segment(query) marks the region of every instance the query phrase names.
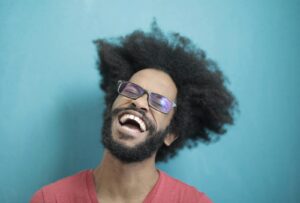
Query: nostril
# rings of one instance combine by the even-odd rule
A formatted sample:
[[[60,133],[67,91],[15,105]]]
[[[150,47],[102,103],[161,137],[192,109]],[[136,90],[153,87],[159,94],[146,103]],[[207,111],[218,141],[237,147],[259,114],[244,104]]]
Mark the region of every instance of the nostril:
[[[131,104],[132,106],[139,109],[144,111],[145,112],[149,111],[148,110],[148,108],[143,105],[142,105],[135,103],[135,102],[134,100]]]
[[[145,112],[149,109],[141,107],[140,109],[144,110]]]

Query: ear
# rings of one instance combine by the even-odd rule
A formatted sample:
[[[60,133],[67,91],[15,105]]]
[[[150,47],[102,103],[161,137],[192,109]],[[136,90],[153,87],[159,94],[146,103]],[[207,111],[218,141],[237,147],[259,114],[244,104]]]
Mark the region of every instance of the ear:
[[[164,139],[164,143],[166,146],[170,146],[177,138],[177,136],[175,134],[171,133],[172,134],[168,134]]]

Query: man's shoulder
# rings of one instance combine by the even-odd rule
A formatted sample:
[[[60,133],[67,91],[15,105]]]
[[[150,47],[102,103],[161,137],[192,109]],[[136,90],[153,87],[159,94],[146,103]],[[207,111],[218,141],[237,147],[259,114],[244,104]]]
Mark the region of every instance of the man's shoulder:
[[[87,181],[88,175],[93,171],[89,170],[85,170],[78,172],[75,174],[65,177],[54,182],[43,187],[35,193],[33,197],[31,202],[42,202],[40,201],[34,201],[32,200],[39,199],[39,200],[43,199],[43,202],[55,202],[51,199],[62,197],[66,198],[72,196],[77,195],[81,196],[80,192],[81,193],[83,193],[87,192]]]
[[[206,194],[200,191],[196,188],[184,182],[173,177],[162,171],[160,171],[163,180],[162,183],[161,183],[165,191],[166,192],[171,194],[169,195],[174,195],[180,197],[180,199],[184,201],[195,202],[211,203],[212,201],[208,198]]]
[[[85,184],[88,173],[90,173],[90,170],[84,170],[79,172],[78,172],[75,174],[65,177],[54,182],[50,184],[43,187],[44,190],[50,191],[54,191],[58,192],[62,191],[66,192],[75,190],[82,189],[86,187],[86,184]]]
[[[174,186],[180,188],[180,189],[184,188],[189,189],[193,189],[194,187],[178,179],[171,176],[165,172],[164,171],[160,171],[160,173],[166,183],[168,183],[168,185],[172,185],[173,188]]]
[[[181,190],[195,192],[201,192],[196,189],[195,187],[188,184],[182,181],[167,174],[166,172],[160,171],[162,177],[164,182],[164,185],[167,187],[172,187],[172,189],[177,190]]]

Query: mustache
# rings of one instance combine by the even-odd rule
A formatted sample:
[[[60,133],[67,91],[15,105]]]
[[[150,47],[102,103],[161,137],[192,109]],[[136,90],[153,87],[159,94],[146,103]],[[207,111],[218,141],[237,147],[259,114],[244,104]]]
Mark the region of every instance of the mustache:
[[[146,124],[147,128],[149,131],[150,132],[154,132],[156,130],[156,126],[152,120],[147,117],[145,112],[142,110],[133,106],[130,107],[120,108],[113,109],[111,113],[112,117],[115,117],[120,113],[131,110],[131,111],[135,111],[141,114],[142,116],[142,118]]]

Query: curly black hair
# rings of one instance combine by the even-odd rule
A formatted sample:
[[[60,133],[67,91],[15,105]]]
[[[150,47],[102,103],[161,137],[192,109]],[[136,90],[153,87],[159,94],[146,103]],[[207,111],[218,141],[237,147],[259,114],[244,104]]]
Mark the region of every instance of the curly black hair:
[[[191,40],[177,33],[164,34],[155,21],[153,21],[150,32],[137,30],[126,36],[112,39],[99,39],[95,41],[99,58],[97,67],[102,76],[102,80],[100,84],[101,89],[106,93],[105,98],[106,105],[109,110],[117,96],[116,85],[118,80],[129,80],[134,73],[142,69],[149,68],[155,68],[163,71],[170,75],[174,81],[178,90],[177,101],[177,108],[169,127],[171,133],[173,133],[178,137],[170,146],[163,146],[157,151],[156,161],[166,161],[170,158],[174,157],[180,149],[187,145],[190,148],[197,145],[198,141],[203,142],[208,144],[217,140],[220,136],[226,132],[225,124],[233,124],[234,120],[234,113],[237,106],[237,102],[233,94],[229,91],[225,85],[226,80],[222,72],[214,61],[207,58],[205,52],[194,45]]]

